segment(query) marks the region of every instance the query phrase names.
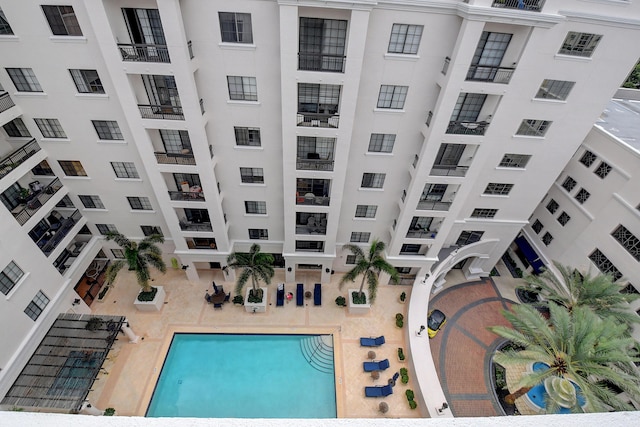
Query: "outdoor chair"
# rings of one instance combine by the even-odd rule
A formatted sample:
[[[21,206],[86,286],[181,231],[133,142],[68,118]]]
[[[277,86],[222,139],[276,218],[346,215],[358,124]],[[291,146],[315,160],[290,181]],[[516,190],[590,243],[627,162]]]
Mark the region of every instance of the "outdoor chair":
[[[365,387],[365,397],[383,397],[391,395],[393,393],[393,389],[391,385],[386,385],[382,386],[369,386]]]
[[[229,302],[230,300],[231,293],[229,292],[230,293],[226,294],[224,301],[225,302]]]
[[[277,297],[276,306],[282,306],[284,305],[284,301],[285,293],[284,284],[279,284],[278,286],[277,293]]]
[[[314,287],[314,305],[318,306],[321,305],[322,297],[321,284],[317,283],[316,283]]]
[[[385,343],[385,338],[384,336],[380,336],[378,337],[361,337],[360,340],[360,345],[363,346],[372,347],[376,347],[381,345]]]
[[[302,306],[304,305],[303,301],[304,297],[304,287],[302,283],[298,283],[297,285],[296,292],[296,305],[298,306]]]
[[[363,362],[363,368],[365,372],[380,371],[387,370],[385,369],[389,368],[390,364],[388,359],[385,359],[378,362],[372,361],[367,362]]]
[[[214,303],[214,309],[222,309],[222,303]]]

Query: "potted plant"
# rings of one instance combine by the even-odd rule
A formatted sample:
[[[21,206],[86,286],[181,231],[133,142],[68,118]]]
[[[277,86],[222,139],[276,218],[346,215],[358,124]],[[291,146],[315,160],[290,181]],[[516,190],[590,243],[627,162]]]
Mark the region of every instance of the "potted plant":
[[[178,270],[180,268],[179,263],[177,259],[178,258],[172,257],[171,259],[171,263],[172,267],[174,270]]]
[[[409,380],[408,374],[408,370],[407,369],[403,367],[404,368],[400,368],[400,375],[401,381],[403,384],[407,384]]]
[[[341,307],[345,307],[346,305],[346,301],[345,297],[341,296],[338,296],[335,301],[337,305]]]
[[[405,361],[405,355],[402,348],[400,346],[397,350],[398,361],[402,363],[406,362]]]
[[[97,317],[91,317],[87,322],[85,326],[85,329],[93,332],[94,331],[98,330],[102,325],[103,324],[103,320],[101,318]]]
[[[115,414],[115,409],[111,407],[104,409],[104,416],[114,416]]]
[[[26,203],[29,199],[30,194],[31,196],[31,192],[29,188],[21,188],[19,192],[19,194],[18,198],[21,203]]]
[[[395,323],[397,328],[403,328],[404,324],[404,317],[401,313],[397,313],[395,317]]]
[[[399,296],[399,301],[402,305],[403,304],[406,302],[406,292],[403,291]]]
[[[233,304],[242,305],[244,304],[244,298],[240,295],[235,295],[232,300]]]
[[[106,298],[106,296],[111,288],[111,286],[110,285],[106,285],[104,286],[103,286],[98,294],[97,302],[103,302]]]
[[[417,408],[417,404],[414,399],[415,397],[413,390],[409,389],[407,389],[405,393],[406,396],[409,404],[410,409],[412,409],[412,410]]]
[[[248,312],[266,312],[267,301],[266,294],[266,287],[258,287],[259,282],[262,280],[268,285],[274,275],[274,270],[273,266],[274,258],[271,254],[261,252],[259,244],[252,244],[249,253],[234,252],[229,255],[227,259],[227,267],[234,269],[241,269],[242,271],[237,280],[235,291],[237,295],[241,295],[244,287],[250,279],[253,287],[246,294],[245,310]]]

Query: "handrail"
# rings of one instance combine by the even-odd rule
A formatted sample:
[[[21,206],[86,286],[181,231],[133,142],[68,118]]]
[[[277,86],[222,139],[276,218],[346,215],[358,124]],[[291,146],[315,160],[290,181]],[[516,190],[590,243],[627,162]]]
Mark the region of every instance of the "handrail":
[[[69,232],[73,227],[82,217],[79,210],[75,210],[69,217],[62,219],[60,228],[47,240],[45,240],[46,232],[36,243],[38,246],[46,256],[49,256],[63,239],[67,236]]]
[[[203,192],[195,192],[173,191],[168,191],[171,200],[176,201],[205,201],[205,196]]]
[[[191,165],[195,165],[196,163],[195,158],[193,154],[170,153],[160,152],[154,152],[157,162],[161,164]]]
[[[0,161],[0,178],[2,178],[29,158],[42,149],[40,147],[34,138],[21,147],[17,149],[1,160]]]
[[[170,63],[170,59],[168,49],[166,45],[144,44],[125,44],[119,43],[118,46],[123,61],[134,62],[145,62],[166,63]]]
[[[422,200],[418,202],[417,209],[420,210],[429,210],[448,211],[452,203],[451,202],[433,201],[426,200]]]
[[[181,106],[167,105],[156,105],[140,104],[138,105],[142,118],[149,119],[156,119],[179,120],[184,120],[183,110]]]
[[[296,118],[296,125],[302,127],[308,127],[339,128],[339,114],[328,114],[305,112],[298,112]]]
[[[62,188],[59,178],[55,178],[51,183],[46,186],[32,199],[19,211],[11,211],[14,217],[20,225],[24,225],[32,216],[36,214],[41,207],[59,190]]]
[[[471,65],[468,71],[466,78],[467,81],[479,81],[499,83],[508,84],[516,68],[510,67],[487,66],[483,65]]]
[[[317,71],[336,72],[343,73],[346,56],[342,55],[337,55],[317,53],[313,53],[299,52],[299,58],[298,69],[301,70]]]
[[[430,171],[430,175],[437,176],[457,176],[464,177],[469,168],[468,166],[460,166],[438,165],[434,165]]]
[[[545,1],[543,0],[493,0],[492,7],[500,8],[517,9],[527,11],[541,12]]]
[[[3,92],[5,93],[0,93],[0,113],[1,113],[7,110],[15,105],[8,93],[9,92]]]
[[[484,135],[490,123],[486,121],[450,121],[446,131],[447,134],[474,135]]]
[[[298,158],[296,164],[296,170],[306,170],[329,171],[333,171],[334,167],[334,160],[312,159],[302,159]]]

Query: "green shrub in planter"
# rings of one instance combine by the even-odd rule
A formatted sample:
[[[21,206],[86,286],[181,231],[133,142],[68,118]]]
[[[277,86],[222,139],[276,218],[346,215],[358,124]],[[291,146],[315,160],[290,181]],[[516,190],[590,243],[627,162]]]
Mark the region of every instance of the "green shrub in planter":
[[[180,267],[177,258],[173,257],[172,259],[171,257],[171,264],[173,269],[178,270]]]
[[[409,408],[413,410],[417,408],[417,402],[416,404],[415,400],[410,400],[409,403]]]
[[[153,301],[155,297],[158,290],[157,288],[153,287],[152,286],[151,291],[147,292],[141,291],[138,295],[137,300],[143,302],[148,302]]]
[[[110,407],[111,408],[106,408],[103,415],[106,416],[114,416],[116,411],[115,410],[114,408]]]
[[[397,313],[396,316],[396,326],[400,328],[402,328],[404,323],[403,322],[404,317],[403,316],[401,313]]]
[[[400,297],[399,297],[401,302],[405,302],[406,298],[406,292],[403,291],[400,295]]]
[[[342,307],[346,306],[346,301],[345,297],[341,296],[338,296],[335,301],[338,306]]]
[[[100,318],[96,317],[93,317],[88,320],[86,326],[85,324],[85,329],[86,329],[90,331],[95,331],[99,329],[102,325],[104,321]]]
[[[256,290],[252,289],[249,291],[248,302],[251,303],[261,303],[263,299],[263,293],[262,289],[258,289]]]
[[[401,381],[403,384],[407,384],[409,380],[408,374],[408,370],[405,368],[401,368],[400,371]]]
[[[238,295],[234,296],[232,301],[233,303],[234,304],[243,305],[244,301],[244,299],[242,296]]]
[[[398,348],[397,351],[399,360],[402,361],[406,360],[405,359],[405,356],[402,348]]]
[[[365,304],[367,303],[366,298],[366,294],[364,293],[365,292],[361,293],[359,291],[355,291],[353,292],[352,293],[352,298],[353,304]]]
[[[415,395],[414,394],[413,390],[409,389],[408,388],[405,392],[407,399],[410,401],[414,400]]]

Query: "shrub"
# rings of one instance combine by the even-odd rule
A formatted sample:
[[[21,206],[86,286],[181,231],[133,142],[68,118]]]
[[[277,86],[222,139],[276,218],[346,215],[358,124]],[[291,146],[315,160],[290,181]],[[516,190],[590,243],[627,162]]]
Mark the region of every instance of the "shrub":
[[[342,296],[338,296],[335,301],[337,305],[342,307],[346,306],[346,299]]]
[[[148,302],[153,301],[158,290],[154,287],[152,287],[150,292],[140,292],[137,297],[138,301],[144,302]]]
[[[396,315],[396,326],[400,328],[402,328],[404,324],[403,321],[404,318],[402,314],[398,313]]]
[[[413,401],[415,396],[413,390],[409,389],[408,388],[405,392],[406,396],[409,401]]]
[[[401,381],[403,384],[407,384],[409,380],[408,374],[408,370],[405,368],[401,368],[400,371]]]
[[[235,304],[243,305],[244,301],[244,298],[242,296],[238,295],[236,295],[235,297],[234,295],[232,302]]]
[[[353,292],[352,293],[352,300],[354,304],[365,304],[367,303],[366,298],[366,294],[362,293],[362,295],[359,291],[355,291]]]
[[[405,356],[402,348],[398,348],[398,350],[397,351],[399,360],[403,361],[405,360]]]
[[[107,408],[106,408],[104,412],[104,416],[114,416],[115,414],[115,409],[111,407]]]
[[[407,368],[400,368],[400,375],[407,375],[408,373],[408,372]]]
[[[409,408],[413,410],[417,408],[417,402],[416,404],[415,400],[410,400],[409,403]]]
[[[98,299],[103,299],[105,295],[108,291],[110,287],[109,285],[105,285],[107,286],[103,286],[103,287],[99,293],[98,295]]]
[[[400,301],[404,302],[406,299],[406,292],[403,291],[400,295]]]
[[[263,293],[262,289],[258,289],[254,291],[252,288],[249,293],[248,299],[247,299],[249,303],[258,303],[262,302],[263,298]]]
[[[95,331],[99,329],[102,325],[104,321],[100,318],[96,317],[93,317],[88,320],[86,326],[85,324],[85,329],[86,329],[90,331]]]
[[[171,264],[173,269],[178,270],[180,268],[179,265],[178,260],[174,257],[172,258],[171,259]]]

